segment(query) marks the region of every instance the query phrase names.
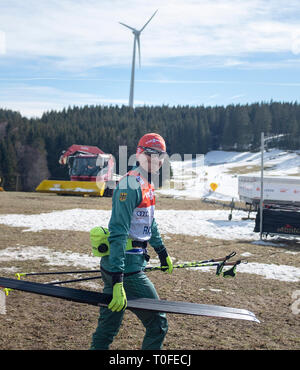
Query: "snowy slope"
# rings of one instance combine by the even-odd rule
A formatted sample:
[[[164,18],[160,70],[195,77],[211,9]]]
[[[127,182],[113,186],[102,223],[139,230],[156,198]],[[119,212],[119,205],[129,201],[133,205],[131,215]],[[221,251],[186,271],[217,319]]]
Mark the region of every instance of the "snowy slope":
[[[238,200],[238,176],[242,174],[245,175],[260,176],[260,170],[261,156],[260,152],[255,153],[247,152],[235,152],[211,151],[204,156],[204,161],[192,161],[172,162],[172,168],[174,176],[174,186],[170,186],[156,192],[169,196],[179,198],[191,199],[207,197],[212,199],[229,200]],[[300,181],[300,152],[288,152],[276,149],[272,149],[264,153],[265,176],[299,176]],[[215,192],[211,191],[210,184],[215,182],[218,186]]]

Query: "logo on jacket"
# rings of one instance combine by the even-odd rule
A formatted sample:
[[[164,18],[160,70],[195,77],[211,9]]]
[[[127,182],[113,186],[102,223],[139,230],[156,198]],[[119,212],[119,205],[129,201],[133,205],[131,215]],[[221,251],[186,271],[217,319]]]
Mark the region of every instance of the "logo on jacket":
[[[120,200],[121,201],[125,201],[127,197],[127,193],[121,192],[123,193],[120,193],[119,201]]]
[[[138,217],[149,217],[149,211],[137,211],[136,214]]]

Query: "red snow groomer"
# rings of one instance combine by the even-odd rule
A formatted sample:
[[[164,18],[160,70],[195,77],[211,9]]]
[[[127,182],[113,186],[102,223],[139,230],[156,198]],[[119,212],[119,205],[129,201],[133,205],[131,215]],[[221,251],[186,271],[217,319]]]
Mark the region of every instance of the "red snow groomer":
[[[95,146],[78,145],[74,144],[65,151],[63,151],[59,159],[59,165],[67,165],[69,169],[70,181],[58,180],[44,180],[36,189],[37,192],[42,192],[62,194],[84,195],[99,196],[111,196],[114,188],[119,177],[114,172],[115,164],[113,154],[105,154],[102,150]]]

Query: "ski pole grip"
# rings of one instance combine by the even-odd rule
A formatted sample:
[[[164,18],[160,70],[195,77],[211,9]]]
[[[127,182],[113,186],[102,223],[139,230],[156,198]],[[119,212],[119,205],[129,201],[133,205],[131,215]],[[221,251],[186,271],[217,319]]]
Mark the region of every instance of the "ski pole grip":
[[[236,275],[236,263],[232,268],[228,270],[223,272],[223,277],[226,278],[231,277],[235,277]]]
[[[231,277],[235,277],[236,275],[236,270],[237,264],[238,266],[241,262],[242,264],[242,260],[239,260],[235,262],[232,268],[228,270],[223,272],[223,277],[226,278]],[[248,263],[246,262],[248,261],[244,262],[244,263]]]
[[[26,276],[26,273],[16,273],[15,276],[16,276],[18,280],[22,280],[21,279],[22,276]]]

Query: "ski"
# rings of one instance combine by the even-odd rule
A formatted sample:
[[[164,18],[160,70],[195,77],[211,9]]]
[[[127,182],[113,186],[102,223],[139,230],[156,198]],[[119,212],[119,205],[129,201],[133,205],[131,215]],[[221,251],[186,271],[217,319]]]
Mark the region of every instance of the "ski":
[[[128,299],[127,308],[131,310],[144,310],[169,313],[212,317],[221,318],[244,320],[252,321],[258,323],[260,322],[252,312],[243,309],[211,305],[193,303],[151,299],[147,298],[139,298],[135,299]],[[107,306],[110,302],[112,298],[111,296],[103,293],[92,291],[83,290],[52,285],[0,277],[0,286],[7,288],[53,297],[71,301],[88,304],[96,306]]]

